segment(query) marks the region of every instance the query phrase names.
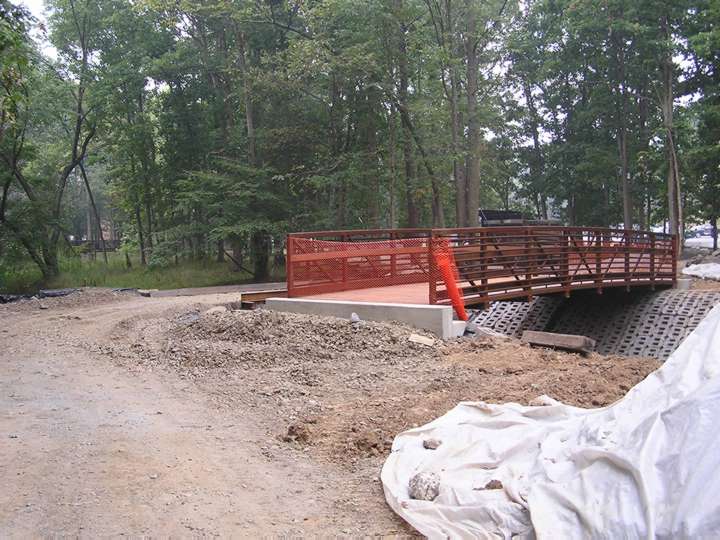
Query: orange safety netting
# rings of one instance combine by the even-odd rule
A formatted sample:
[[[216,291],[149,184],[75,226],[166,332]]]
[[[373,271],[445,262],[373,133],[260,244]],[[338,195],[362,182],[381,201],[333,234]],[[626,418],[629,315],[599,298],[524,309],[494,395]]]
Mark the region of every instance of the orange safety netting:
[[[459,317],[466,320],[463,302],[457,287],[457,270],[451,249],[445,239],[417,238],[347,242],[291,237],[288,242],[288,293],[290,297],[399,285],[428,283],[428,297],[438,281],[442,279],[449,297]]]

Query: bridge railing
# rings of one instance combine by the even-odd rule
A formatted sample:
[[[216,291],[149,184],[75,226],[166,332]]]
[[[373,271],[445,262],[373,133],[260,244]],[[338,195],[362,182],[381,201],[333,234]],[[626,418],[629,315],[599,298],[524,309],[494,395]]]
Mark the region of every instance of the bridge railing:
[[[450,247],[458,270],[458,286],[466,305],[483,304],[496,300],[527,298],[541,294],[563,293],[567,295],[573,290],[595,288],[599,291],[606,287],[672,286],[676,279],[676,245],[673,236],[659,233],[612,229],[545,226],[514,226],[447,229],[389,229],[295,233],[288,235],[287,250],[288,295],[292,297],[366,288],[410,284],[427,283],[429,304],[448,304],[449,300],[445,284],[436,267],[432,251],[439,246]]]
[[[577,228],[550,226],[502,227],[459,229],[436,229],[431,232],[432,239],[441,239],[451,246],[459,273],[459,288],[466,304],[487,303],[494,300],[515,299],[543,294],[562,293],[568,295],[572,290],[613,287],[656,286],[672,286],[676,279],[676,248],[673,236],[651,232],[594,228]],[[449,303],[448,295],[441,277],[435,271],[431,276],[430,303]]]

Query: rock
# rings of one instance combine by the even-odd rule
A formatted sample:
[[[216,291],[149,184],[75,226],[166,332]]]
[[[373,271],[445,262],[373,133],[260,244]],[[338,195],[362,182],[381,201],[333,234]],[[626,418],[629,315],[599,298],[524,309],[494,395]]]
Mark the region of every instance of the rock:
[[[372,432],[366,432],[361,434],[354,442],[355,447],[365,454],[369,454],[375,456],[379,455],[383,447],[382,441],[376,433]]]
[[[281,438],[285,442],[296,442],[305,443],[309,442],[310,438],[310,433],[307,427],[303,424],[292,424],[288,426],[287,433]]]
[[[7,303],[16,302],[20,300],[30,298],[30,295],[4,294],[0,294],[0,304]]]
[[[546,395],[541,395],[529,401],[529,406],[533,406],[537,407],[544,406],[553,406],[559,404],[559,402],[550,397]]]
[[[356,314],[358,313],[352,312],[350,318],[350,322],[354,324],[357,323],[361,322],[361,318]]]
[[[503,340],[507,340],[509,337],[488,327],[477,326],[475,330],[476,336],[481,337],[498,339]]]
[[[423,447],[426,449],[434,450],[438,448],[442,443],[442,441],[438,439],[432,438],[423,441]]]
[[[688,267],[694,265],[703,263],[704,259],[704,256],[700,254],[693,257],[689,260],[688,261],[685,266]]]
[[[427,346],[432,346],[435,344],[435,340],[432,338],[424,336],[417,334],[411,334],[408,339],[408,341],[419,344]]]
[[[40,303],[39,303],[38,307],[40,308],[38,309],[44,310],[48,309],[48,306],[44,304]]]
[[[483,489],[488,490],[503,489],[503,484],[498,480],[493,479],[485,485]]]
[[[58,289],[38,290],[38,298],[44,298],[46,297],[50,298],[66,296],[79,291],[79,289],[75,288],[68,288],[64,289]]]
[[[420,472],[413,476],[409,482],[409,494],[412,499],[419,500],[432,501],[439,495],[440,480],[439,476],[433,472]]]
[[[224,306],[215,306],[205,311],[206,316],[207,315],[218,313],[223,313],[228,311],[226,307]]]
[[[158,291],[158,289],[138,289],[137,291],[141,296],[146,297],[151,297],[152,293]]]

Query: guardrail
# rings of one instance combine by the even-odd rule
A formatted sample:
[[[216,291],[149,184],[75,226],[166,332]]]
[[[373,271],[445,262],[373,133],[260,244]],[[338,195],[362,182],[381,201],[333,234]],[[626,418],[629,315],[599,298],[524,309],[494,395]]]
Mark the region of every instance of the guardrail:
[[[388,229],[294,233],[288,235],[287,248],[288,296],[293,297],[349,290],[417,283],[428,283],[428,303],[433,304],[450,304],[445,284],[437,269],[433,252],[438,246],[449,247],[456,261],[458,286],[465,305],[484,304],[497,300],[531,298],[535,295],[561,293],[567,295],[573,290],[596,288],[600,293],[605,287],[671,286],[675,283],[677,247],[674,236],[658,233],[617,229],[546,226],[515,226],[444,229]]]

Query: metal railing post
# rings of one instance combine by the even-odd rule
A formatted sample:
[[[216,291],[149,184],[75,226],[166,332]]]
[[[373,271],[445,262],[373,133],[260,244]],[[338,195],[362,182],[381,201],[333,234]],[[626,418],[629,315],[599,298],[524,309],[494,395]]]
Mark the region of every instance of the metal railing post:
[[[603,234],[599,231],[595,231],[595,247],[596,255],[595,253],[596,263],[596,271],[595,282],[597,286],[597,290],[598,294],[602,294],[602,246]]]
[[[346,291],[347,283],[347,273],[348,257],[346,253],[342,258],[341,275],[341,287]],[[341,235],[341,241],[347,243],[348,241],[348,235]]]
[[[561,259],[564,268],[561,274],[563,278],[562,284],[564,292],[564,297],[569,298],[570,296],[571,287],[570,274],[570,253],[571,251],[570,246],[572,241],[570,237],[570,233],[566,230],[564,228],[562,232],[563,236],[563,245]]]
[[[649,233],[650,245],[650,272],[651,290],[655,291],[655,277],[656,271],[655,269],[656,251],[655,245],[656,237],[655,233],[651,232]]]
[[[631,237],[627,229],[624,233],[624,252],[624,269],[625,279],[626,291],[629,292],[631,287],[630,282],[631,282],[630,269],[630,248],[631,250],[630,241]]]
[[[532,287],[531,283],[533,274],[532,267],[533,263],[532,252],[533,250],[530,238],[531,234],[531,228],[526,226],[523,230],[524,234],[525,264],[525,272],[524,276],[525,280],[525,285],[524,290],[527,296],[528,301],[532,301]]]
[[[294,246],[293,237],[289,234],[287,234],[286,239],[286,270],[287,292],[288,297],[292,297],[294,285],[293,280],[293,268],[292,257]]]
[[[437,294],[436,285],[437,281],[436,264],[433,252],[433,247],[435,236],[435,230],[430,230],[427,241],[428,243],[428,274],[429,296],[429,304],[433,305],[437,303]]]

